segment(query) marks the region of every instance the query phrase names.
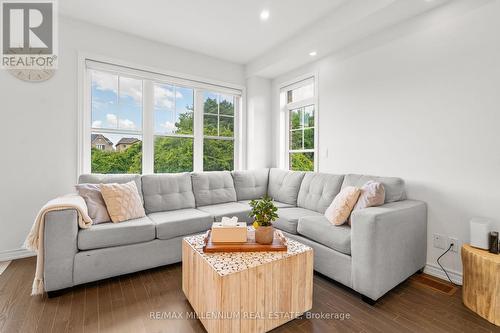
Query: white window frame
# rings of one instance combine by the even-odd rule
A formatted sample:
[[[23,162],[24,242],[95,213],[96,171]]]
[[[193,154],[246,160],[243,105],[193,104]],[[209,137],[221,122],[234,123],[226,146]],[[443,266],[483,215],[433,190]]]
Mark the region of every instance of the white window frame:
[[[280,158],[279,166],[284,169],[290,169],[290,153],[311,152],[314,154],[314,171],[318,171],[319,167],[319,157],[318,153],[319,149],[319,121],[318,98],[318,85],[317,74],[307,74],[290,81],[282,84],[279,91],[280,97],[280,124],[281,122],[280,131],[281,137],[283,138],[280,143],[280,149],[282,158]],[[290,131],[289,127],[290,115],[290,111],[312,105],[313,105],[314,111],[314,149],[310,149],[290,150]],[[313,96],[309,98],[300,101],[288,103],[287,100],[287,92],[291,90],[299,88],[310,83],[313,83]]]
[[[246,165],[244,148],[246,139],[242,124],[246,112],[245,103],[246,94],[245,87],[189,75],[170,72],[150,67],[143,66],[101,56],[84,53],[78,53],[78,71],[79,75],[78,92],[79,114],[78,119],[78,168],[77,177],[82,174],[91,173],[91,78],[91,69],[109,72],[116,72],[125,76],[143,80],[143,102],[142,131],[137,131],[136,135],[142,135],[143,148],[142,165],[142,174],[154,174],[154,112],[153,97],[154,91],[153,87],[154,83],[163,83],[171,85],[192,88],[194,92],[194,116],[193,135],[187,135],[194,138],[193,171],[198,172],[203,170],[203,92],[206,91],[236,96],[234,107],[234,170],[244,169]],[[114,132],[132,134],[132,131],[117,130]],[[186,137],[182,135],[170,134],[165,136]],[[115,130],[102,130],[109,133]]]

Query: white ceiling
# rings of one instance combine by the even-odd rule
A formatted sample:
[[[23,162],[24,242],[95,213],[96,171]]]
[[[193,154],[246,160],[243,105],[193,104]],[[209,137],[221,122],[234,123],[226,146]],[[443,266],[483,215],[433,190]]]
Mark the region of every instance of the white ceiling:
[[[59,0],[59,10],[62,15],[132,34],[144,38],[172,45],[236,63],[246,65],[247,76],[259,76],[272,78],[330,54],[341,54],[360,47],[374,43],[378,36],[389,30],[394,31],[403,30],[402,25],[435,11],[436,7],[448,12],[445,4],[455,5],[486,2],[491,0],[270,0]],[[260,20],[260,12],[264,9],[270,10],[270,18],[264,22]],[[313,50],[318,52],[316,58],[308,55]]]
[[[153,40],[173,45],[233,62],[244,64],[252,60],[273,46],[289,38],[347,0],[64,0],[59,2],[60,14]],[[265,22],[260,21],[260,12],[264,9],[270,10],[270,18]]]
[[[328,13],[312,25],[305,28],[298,34],[276,45],[258,57],[246,64],[246,76],[258,76],[272,78],[307,64],[327,55],[334,55],[338,57],[344,57],[361,52],[365,49],[375,47],[379,44],[387,41],[388,36],[402,35],[414,21],[431,16],[439,7],[446,13],[450,12],[452,5],[457,5],[483,2],[488,0],[354,0],[350,0],[335,10]],[[318,52],[316,57],[308,56],[311,50]]]

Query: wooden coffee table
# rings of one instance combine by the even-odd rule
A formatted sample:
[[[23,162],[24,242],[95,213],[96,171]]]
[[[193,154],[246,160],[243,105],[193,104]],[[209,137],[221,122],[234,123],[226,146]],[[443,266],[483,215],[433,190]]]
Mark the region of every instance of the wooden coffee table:
[[[299,316],[312,308],[313,278],[313,249],[292,239],[287,239],[288,252],[257,252],[203,253],[204,235],[199,235],[184,238],[182,248],[182,283],[183,291],[200,320],[208,332],[267,332]]]

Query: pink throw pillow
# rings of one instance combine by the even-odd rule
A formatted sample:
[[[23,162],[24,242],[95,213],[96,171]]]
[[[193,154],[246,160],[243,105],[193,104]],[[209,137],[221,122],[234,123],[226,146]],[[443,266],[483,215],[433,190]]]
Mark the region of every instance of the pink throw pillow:
[[[385,201],[385,190],[383,184],[373,181],[369,181],[361,187],[361,192],[357,202],[352,211],[355,211],[361,209],[383,205]],[[349,219],[349,224],[351,224],[351,219]]]

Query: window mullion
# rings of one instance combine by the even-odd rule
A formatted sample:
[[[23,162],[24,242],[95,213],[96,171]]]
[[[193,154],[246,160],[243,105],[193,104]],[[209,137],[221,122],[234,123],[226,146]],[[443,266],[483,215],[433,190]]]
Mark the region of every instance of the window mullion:
[[[241,120],[243,116],[243,110],[241,105],[243,97],[234,97],[233,102],[234,111],[232,116],[233,124],[233,143],[234,141],[233,150],[233,170],[239,170],[246,167],[243,155],[242,154],[243,149],[242,146],[243,141],[242,136],[243,128]]]
[[[220,94],[217,94],[217,136],[220,136]]]
[[[143,133],[142,172],[144,174],[150,174],[154,173],[154,93],[153,82],[149,80],[144,80],[143,83]]]
[[[80,148],[80,167],[79,174],[91,173],[91,137],[92,129],[91,131],[92,115],[92,95],[91,91],[92,77],[91,71],[82,69],[84,77],[83,82],[83,95],[82,93],[83,101],[81,119],[81,134],[80,141],[81,139]]]
[[[283,168],[285,168],[289,169],[290,165],[290,156],[289,158],[290,150],[290,141],[292,137],[292,135],[290,123],[291,119],[290,114],[290,110],[286,109],[285,118],[285,125],[287,129],[285,132],[285,155]]]
[[[305,149],[305,131],[304,127],[305,123],[305,109],[303,106],[301,109],[301,118],[302,135],[301,133],[302,139],[301,137],[302,145],[302,149]]]
[[[177,107],[177,86],[172,86],[173,94],[173,108],[174,122],[174,124],[177,119],[178,114]]]
[[[203,97],[203,90],[199,89],[194,89],[194,124],[193,129],[194,135],[193,160],[193,171],[198,172],[203,171],[203,134],[204,112],[203,108],[204,104]]]

